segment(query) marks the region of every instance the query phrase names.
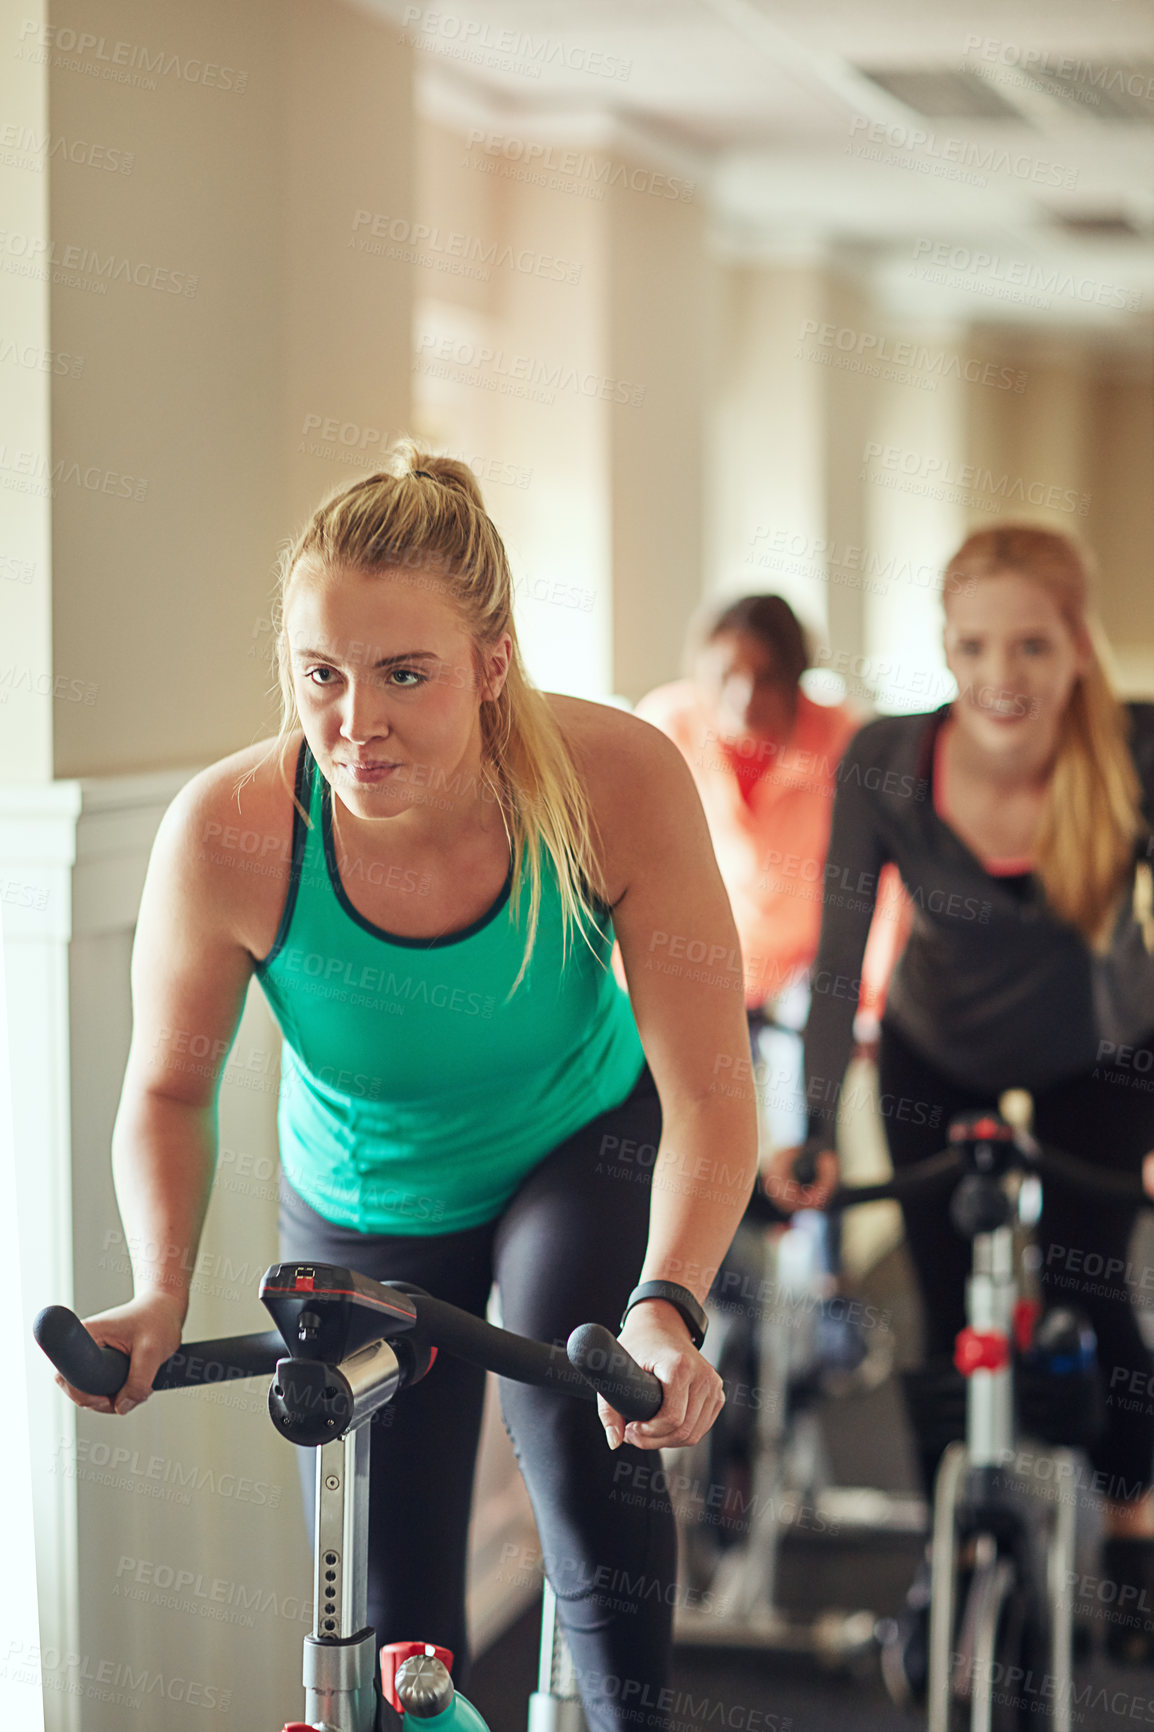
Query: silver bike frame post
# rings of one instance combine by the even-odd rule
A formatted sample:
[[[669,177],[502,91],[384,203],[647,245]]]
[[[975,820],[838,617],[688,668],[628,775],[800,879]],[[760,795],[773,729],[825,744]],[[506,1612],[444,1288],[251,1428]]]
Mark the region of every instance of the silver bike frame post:
[[[304,1642],[303,1679],[306,1694],[305,1719],[338,1732],[374,1732],[376,1713],[375,1688],[375,1632],[367,1626],[367,1532],[370,1431],[367,1421],[336,1441],[317,1448],[313,1630]]]
[[[1055,1486],[1069,1488],[1059,1491],[1055,1508],[1053,1531],[1047,1555],[1048,1594],[1052,1620],[1051,1643],[1051,1668],[1054,1681],[1052,1732],[1070,1732],[1072,1715],[1072,1688],[1073,1581],[1075,1572],[1076,1506],[1073,1490],[1075,1483],[1075,1457],[1068,1449],[1055,1449]]]
[[[957,1554],[957,1509],[968,1466],[967,1446],[956,1441],[948,1446],[939,1465],[934,1491],[931,1561],[931,1589],[928,1667],[928,1732],[948,1732],[952,1670]]]
[[[1017,1291],[1014,1264],[1013,1229],[1004,1225],[991,1232],[977,1235],[973,1242],[973,1273],[967,1284],[967,1320],[973,1329],[1012,1338],[1013,1309]],[[1008,1361],[1000,1370],[975,1370],[968,1379],[967,1421],[967,1450],[971,1466],[991,1466],[1005,1461],[1012,1452],[1014,1427],[1012,1362]]]
[[[541,1642],[538,1687],[529,1700],[528,1732],[586,1732],[586,1723],[577,1688],[575,1669],[557,1615],[556,1595],[547,1581],[543,1588]]]
[[[928,1732],[947,1732],[951,1691],[957,1559],[957,1515],[970,1467],[995,1465],[1007,1459],[1013,1444],[1013,1383],[1011,1362],[997,1371],[975,1370],[967,1379],[967,1443],[950,1445],[942,1459],[935,1486],[931,1563],[931,1603],[928,1680]],[[970,1328],[1010,1336],[1016,1292],[1012,1227],[1004,1226],[974,1237],[972,1269],[966,1290],[966,1316]]]

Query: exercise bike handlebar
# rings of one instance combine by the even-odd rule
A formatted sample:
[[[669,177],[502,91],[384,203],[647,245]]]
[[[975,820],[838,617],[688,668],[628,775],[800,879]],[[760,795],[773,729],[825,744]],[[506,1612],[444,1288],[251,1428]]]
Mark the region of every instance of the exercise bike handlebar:
[[[115,1397],[129,1376],[130,1356],[116,1347],[98,1344],[78,1317],[69,1308],[55,1304],[42,1310],[34,1320],[33,1333],[36,1341],[67,1382],[87,1395]],[[151,1386],[155,1392],[272,1373],[287,1350],[277,1330],[260,1333],[186,1343],[159,1367]]]
[[[1084,1193],[1145,1206],[1154,1204],[1138,1176],[1099,1168],[1050,1145],[1034,1144],[1016,1150],[1004,1169],[1037,1174],[1041,1179],[1051,1178]],[[963,1155],[955,1148],[947,1148],[913,1166],[896,1172],[889,1180],[870,1185],[838,1186],[824,1207],[831,1213],[873,1201],[890,1200],[899,1201],[954,1181],[968,1170]]]
[[[626,1419],[645,1421],[658,1413],[664,1395],[658,1378],[638,1365],[603,1325],[583,1324],[570,1336],[566,1351],[496,1327],[442,1300],[407,1290],[416,1311],[416,1329],[424,1343],[515,1381],[558,1389],[577,1398],[592,1400],[600,1393]],[[272,1374],[289,1352],[279,1331],[266,1332],[187,1343],[160,1366],[152,1383],[154,1392]],[[67,1382],[87,1395],[115,1397],[127,1379],[131,1358],[121,1350],[98,1344],[73,1312],[57,1304],[39,1312],[32,1331],[39,1345]]]
[[[1146,1190],[1139,1175],[1124,1173],[1114,1169],[1097,1167],[1050,1145],[1038,1145],[1037,1169],[1044,1179],[1048,1174],[1074,1189],[1080,1189],[1087,1193],[1154,1207],[1154,1200]]]
[[[1060,1149],[1026,1137],[1007,1146],[1000,1170],[1034,1173],[1044,1180],[1049,1177],[1073,1190],[1139,1206],[1154,1207],[1154,1200],[1146,1191],[1139,1176],[1093,1165]],[[887,1181],[864,1185],[838,1186],[822,1207],[822,1212],[840,1213],[852,1207],[878,1201],[900,1201],[938,1188],[947,1189],[973,1167],[968,1166],[961,1148],[956,1142],[910,1167],[897,1170]],[[787,1222],[793,1211],[766,1196],[759,1188],[755,1191],[751,1213],[765,1221]],[[793,1168],[800,1184],[812,1184],[815,1170],[812,1152],[805,1150]]]

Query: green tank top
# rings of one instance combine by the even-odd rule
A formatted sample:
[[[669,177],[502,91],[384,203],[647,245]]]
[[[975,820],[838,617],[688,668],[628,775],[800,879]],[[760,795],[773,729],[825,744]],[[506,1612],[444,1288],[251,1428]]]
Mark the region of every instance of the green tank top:
[[[356,911],[339,876],[333,842],[331,792],[303,740],[296,770],[296,794],[311,823],[294,816],[290,886],[276,939],[255,971],[284,1038],[278,1116],[281,1162],[291,1186],[330,1223],[368,1233],[437,1234],[466,1229],[496,1218],[527,1173],[579,1127],[626,1098],[642,1073],[644,1055],[630,1004],[608,965],[614,937],[608,909],[599,909],[590,934],[596,953],[576,934],[562,968],[560,896],[551,858],[544,853],[539,926],[530,965],[512,998],[505,1002],[523,957],[530,886],[523,883],[519,923],[511,904],[511,870],[494,905],[472,925],[441,939],[412,939],[392,935]]]

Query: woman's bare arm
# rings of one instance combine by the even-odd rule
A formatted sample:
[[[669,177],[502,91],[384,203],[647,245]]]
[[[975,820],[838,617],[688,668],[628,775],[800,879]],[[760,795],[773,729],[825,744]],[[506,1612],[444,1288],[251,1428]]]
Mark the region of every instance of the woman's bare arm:
[[[615,925],[636,1022],[661,1101],[663,1126],[652,1181],[649,1242],[639,1278],[676,1281],[703,1301],[749,1201],[757,1165],[757,1127],[738,937],[693,779],[677,748],[656,730],[617,711],[604,710],[589,725],[583,744]],[[647,1301],[632,1310],[620,1336],[634,1356],[660,1377],[667,1391],[661,1413],[648,1424],[624,1426],[606,1409],[602,1416],[609,1436],[652,1448],[694,1442],[710,1427],[724,1399],[717,1374],[693,1349],[681,1315],[662,1301]]]
[[[664,1125],[654,1176],[650,1236],[642,1279],[673,1279],[704,1299],[747,1205],[756,1173],[757,1126],[738,936],[694,783],[677,749],[654,730],[633,724],[614,752],[615,774],[623,795],[612,851],[612,866],[626,881],[613,915],[634,1014],[662,1104]]]
[[[216,1100],[220,1074],[243,1008],[254,959],[239,937],[238,900],[244,889],[229,878],[230,868],[212,862],[203,840],[236,779],[232,760],[195,776],[173,801],[159,826],[146,875],[132,957],[133,1036],[111,1145],[116,1191],[134,1275],[134,1300],[88,1320],[95,1338],[132,1354],[132,1370],[116,1406],[122,1413],[146,1397],[157,1366],[178,1346],[212,1183],[217,1151]],[[83,1404],[108,1411],[108,1401],[71,1394]]]

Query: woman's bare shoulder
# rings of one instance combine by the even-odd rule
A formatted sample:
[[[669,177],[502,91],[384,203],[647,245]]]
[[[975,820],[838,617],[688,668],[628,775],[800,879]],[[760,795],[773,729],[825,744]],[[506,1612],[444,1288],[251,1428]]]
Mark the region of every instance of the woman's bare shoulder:
[[[293,807],[291,798],[302,735],[299,729],[287,735],[270,737],[247,746],[205,767],[184,784],[170,810],[176,810],[185,824],[199,820],[222,829],[273,823],[278,816],[284,818],[291,829]]]
[[[694,875],[712,868],[712,852],[700,799],[690,768],[678,747],[659,728],[614,706],[547,694],[585,788],[601,849],[606,898],[614,909],[626,892],[641,883],[659,879],[669,871]]]
[[[676,774],[675,766],[684,766],[681,754],[661,729],[617,706],[554,693],[544,693],[567,745],[583,775],[598,779],[607,776],[619,784],[640,776]]]
[[[666,822],[677,822],[700,808],[699,797],[688,764],[678,747],[657,727],[617,707],[556,694],[546,694],[587,793],[597,828],[620,859],[632,852],[635,843],[643,847]]]
[[[257,958],[270,949],[289,885],[295,808],[292,797],[302,732],[293,734],[259,741],[205,767],[184,785],[165,814],[153,856],[165,882],[182,885],[191,906],[209,913]]]

